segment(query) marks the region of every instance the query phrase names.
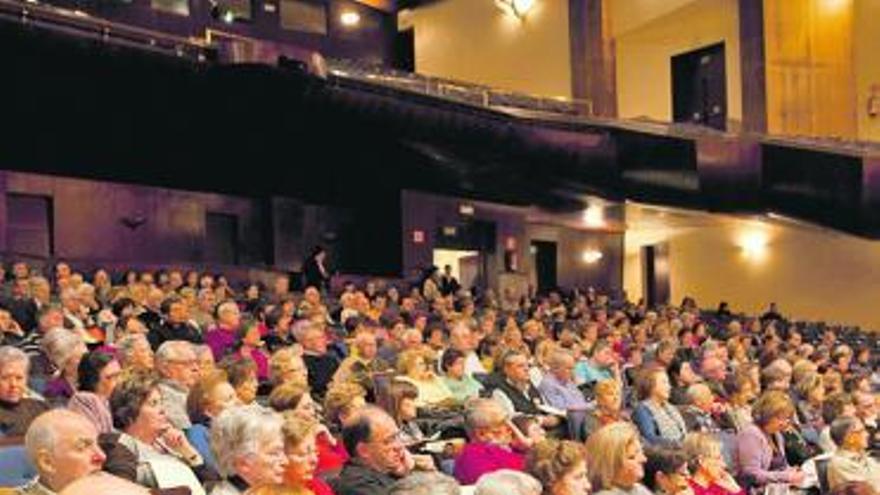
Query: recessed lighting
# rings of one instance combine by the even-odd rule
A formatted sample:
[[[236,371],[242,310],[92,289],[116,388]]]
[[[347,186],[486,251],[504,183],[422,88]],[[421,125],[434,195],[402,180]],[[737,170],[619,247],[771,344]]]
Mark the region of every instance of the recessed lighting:
[[[361,19],[359,13],[352,11],[345,11],[340,16],[340,22],[345,26],[350,27],[354,27],[359,24]]]

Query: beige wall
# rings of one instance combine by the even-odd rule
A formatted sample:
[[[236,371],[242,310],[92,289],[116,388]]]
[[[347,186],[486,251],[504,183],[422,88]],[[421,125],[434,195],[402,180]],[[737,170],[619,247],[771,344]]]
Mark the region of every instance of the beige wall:
[[[535,3],[535,8],[523,22],[499,10],[492,0],[446,0],[413,10],[402,22],[403,26],[412,25],[415,29],[416,71],[422,74],[483,84],[499,88],[545,96],[571,96],[571,76],[567,0],[540,0]]]
[[[663,121],[672,121],[671,57],[723,41],[725,46],[728,110],[728,119],[740,121],[742,117],[738,14],[737,0],[701,0],[689,3],[680,8],[620,34],[615,38],[616,48],[618,111],[621,118],[631,118],[644,116]],[[618,11],[618,17],[627,13]]]
[[[675,303],[687,295],[694,296],[703,307],[714,307],[722,300],[728,301],[735,310],[755,313],[763,310],[770,301],[777,301],[785,314],[794,318],[860,325],[867,328],[880,329],[880,314],[876,309],[876,298],[880,288],[880,243],[809,226],[790,223],[747,220],[724,216],[694,213],[691,224],[700,226],[671,229],[672,234],[665,239],[670,245],[671,285],[671,301]],[[628,251],[625,260],[625,285],[633,300],[641,297],[641,272],[637,242],[627,242]],[[741,245],[748,236],[764,236],[767,245],[763,255],[747,255]],[[639,237],[638,225],[627,236]]]
[[[872,86],[876,86],[875,91],[876,97],[880,99],[880,64],[877,57],[880,52],[880,37],[877,30],[877,21],[880,17],[880,2],[873,0],[855,0],[856,12],[855,16],[854,41],[857,101],[856,106],[859,139],[866,140],[880,141],[880,116],[872,118],[868,116],[867,109],[868,100],[871,95]]]

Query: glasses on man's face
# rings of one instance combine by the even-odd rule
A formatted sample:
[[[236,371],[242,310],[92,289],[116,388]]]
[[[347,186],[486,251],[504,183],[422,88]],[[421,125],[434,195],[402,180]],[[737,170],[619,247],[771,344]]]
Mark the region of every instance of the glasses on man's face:
[[[402,447],[404,443],[404,434],[401,430],[397,430],[393,433],[384,438],[380,439],[373,440],[376,444],[383,448],[389,448]]]

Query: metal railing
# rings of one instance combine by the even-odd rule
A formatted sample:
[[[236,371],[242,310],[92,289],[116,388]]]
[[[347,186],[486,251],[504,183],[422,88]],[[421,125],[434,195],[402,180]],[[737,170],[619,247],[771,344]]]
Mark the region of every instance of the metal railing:
[[[186,38],[170,34],[115,22],[93,16],[83,11],[66,9],[34,1],[0,0],[0,19],[25,25],[35,26],[58,32],[79,36],[121,46],[127,46],[189,59],[200,62],[204,62],[214,57],[214,49],[200,38]]]
[[[509,108],[564,115],[588,117],[593,115],[593,106],[591,100],[581,100],[562,97],[549,97],[499,89],[471,83],[427,76],[385,68],[350,60],[338,59],[331,59],[326,61],[329,75],[341,78],[353,79],[453,101],[481,107],[500,109]]]

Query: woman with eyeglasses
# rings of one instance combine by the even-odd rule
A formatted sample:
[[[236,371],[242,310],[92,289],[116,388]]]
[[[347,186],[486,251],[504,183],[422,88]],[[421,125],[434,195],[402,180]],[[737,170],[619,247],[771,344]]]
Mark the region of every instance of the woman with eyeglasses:
[[[333,491],[328,484],[319,477],[315,476],[318,464],[318,450],[316,446],[316,438],[321,431],[320,424],[313,420],[309,420],[294,412],[286,412],[284,416],[283,434],[288,462],[284,477],[284,485],[290,491],[279,492],[291,495],[333,495]]]
[[[787,461],[783,433],[790,425],[791,418],[795,411],[792,402],[787,393],[777,390],[772,390],[763,394],[754,405],[752,414],[755,423],[747,426],[737,435],[736,442],[737,477],[747,488],[758,488],[773,484],[801,485],[805,474],[798,469],[790,467]]]
[[[693,433],[686,438],[684,446],[685,453],[692,461],[692,475],[689,480],[689,484],[695,495],[744,495],[744,491],[727,470],[722,451],[721,443],[711,434],[703,433]]]

